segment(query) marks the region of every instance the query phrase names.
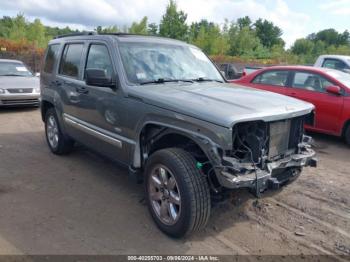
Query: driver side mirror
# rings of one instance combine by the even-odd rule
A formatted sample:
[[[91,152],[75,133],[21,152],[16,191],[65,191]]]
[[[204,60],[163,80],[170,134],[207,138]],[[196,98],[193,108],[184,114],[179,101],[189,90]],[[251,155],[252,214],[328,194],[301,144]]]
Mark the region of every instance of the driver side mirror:
[[[338,86],[327,86],[326,88],[326,92],[332,94],[337,95],[341,95],[341,88]]]
[[[350,74],[350,69],[343,69],[343,72]]]
[[[86,69],[86,79],[85,81],[87,85],[103,87],[115,87],[115,83],[113,83],[112,78],[107,76],[107,74],[106,70],[100,69]]]

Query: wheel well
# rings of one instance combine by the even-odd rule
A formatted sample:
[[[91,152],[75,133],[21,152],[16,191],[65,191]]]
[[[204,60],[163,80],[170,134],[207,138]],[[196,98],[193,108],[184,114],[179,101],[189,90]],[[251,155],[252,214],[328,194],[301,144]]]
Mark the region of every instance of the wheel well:
[[[141,139],[140,143],[142,155],[142,165],[144,165],[150,155],[155,152],[162,149],[169,148],[181,148],[186,151],[190,153],[195,159],[197,163],[196,164],[202,171],[202,173],[208,176],[208,181],[210,185],[214,192],[218,192],[217,190],[220,185],[217,179],[213,168],[212,163],[209,158],[206,154],[204,150],[199,146],[197,142],[189,137],[185,134],[181,134],[166,127],[151,124],[143,128],[141,135]]]
[[[174,132],[172,132],[170,128],[151,124],[145,127],[142,133],[141,138],[141,147],[144,157],[148,158],[147,157],[156,151],[161,149],[174,147],[181,148],[190,153],[194,156],[196,160],[201,161],[208,161],[208,158],[202,149],[194,140],[190,138],[185,135]]]
[[[45,121],[45,117],[46,113],[49,108],[53,108],[54,106],[53,104],[47,101],[42,101],[41,106],[41,116],[43,121]]]

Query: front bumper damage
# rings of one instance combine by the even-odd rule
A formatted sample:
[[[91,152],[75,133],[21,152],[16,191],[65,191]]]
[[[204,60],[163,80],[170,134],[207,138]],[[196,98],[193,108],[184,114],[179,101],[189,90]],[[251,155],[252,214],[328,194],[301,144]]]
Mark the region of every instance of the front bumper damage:
[[[275,161],[270,161],[266,160],[263,167],[258,167],[250,163],[243,163],[231,157],[223,157],[223,161],[224,165],[216,169],[216,174],[218,181],[223,187],[231,189],[244,188],[249,188],[256,192],[256,196],[268,189],[277,189],[287,182],[293,180],[299,176],[302,168],[307,166],[316,167],[317,163],[317,159],[315,157],[315,151],[311,149],[309,142],[311,142],[311,138],[305,137],[308,143],[304,142],[299,144],[299,149],[297,154],[291,154]]]

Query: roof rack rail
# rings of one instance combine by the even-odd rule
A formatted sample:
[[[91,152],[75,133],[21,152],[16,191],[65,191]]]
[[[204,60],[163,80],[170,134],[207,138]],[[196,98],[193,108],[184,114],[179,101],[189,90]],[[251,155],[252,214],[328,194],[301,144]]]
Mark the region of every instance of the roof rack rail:
[[[77,36],[90,35],[97,35],[97,32],[93,31],[85,31],[87,32],[82,32],[74,33],[59,35],[54,37],[54,39],[62,38],[67,37]]]

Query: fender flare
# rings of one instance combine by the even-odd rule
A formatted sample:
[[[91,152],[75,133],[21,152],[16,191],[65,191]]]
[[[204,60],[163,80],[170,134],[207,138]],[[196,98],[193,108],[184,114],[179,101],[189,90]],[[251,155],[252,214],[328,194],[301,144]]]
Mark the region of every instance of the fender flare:
[[[206,155],[211,162],[215,165],[221,165],[221,157],[219,151],[220,146],[214,142],[209,138],[201,134],[191,131],[172,125],[161,122],[155,121],[145,121],[137,134],[137,140],[135,145],[133,159],[132,163],[134,168],[141,168],[143,163],[141,157],[142,152],[141,151],[141,135],[144,130],[146,126],[151,125],[159,126],[160,127],[164,127],[168,129],[165,133],[160,136],[157,140],[167,135],[171,134],[175,134],[183,136],[189,139],[194,141]]]

